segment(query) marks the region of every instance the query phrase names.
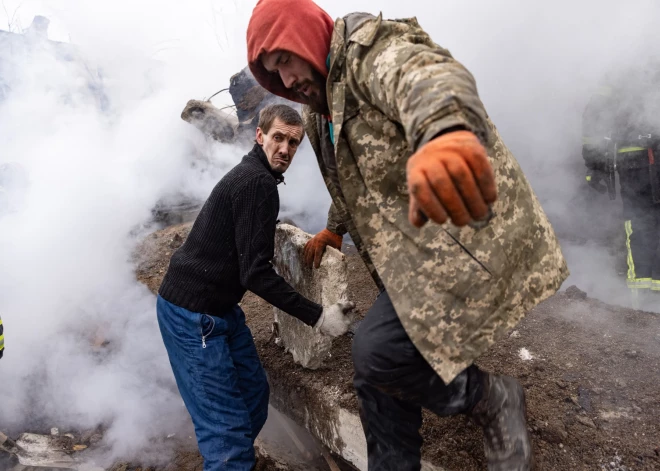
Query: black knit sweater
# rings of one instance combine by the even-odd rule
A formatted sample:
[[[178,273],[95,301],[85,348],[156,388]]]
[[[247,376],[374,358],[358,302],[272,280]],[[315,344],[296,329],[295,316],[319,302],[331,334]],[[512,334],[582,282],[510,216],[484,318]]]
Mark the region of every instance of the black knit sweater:
[[[194,223],[187,240],[172,256],[168,270],[158,292],[165,300],[190,311],[220,316],[241,300],[245,292],[249,290],[283,311],[298,318],[309,325],[314,325],[320,316],[322,307],[299,294],[280,276],[276,273],[271,263],[274,253],[274,239],[279,206],[278,184],[283,181],[282,174],[273,171],[260,145],[255,145],[239,164],[226,174],[215,187]]]

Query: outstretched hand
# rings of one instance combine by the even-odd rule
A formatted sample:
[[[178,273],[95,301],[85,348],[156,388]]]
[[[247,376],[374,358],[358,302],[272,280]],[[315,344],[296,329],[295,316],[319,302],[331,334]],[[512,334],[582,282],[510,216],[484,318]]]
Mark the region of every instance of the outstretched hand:
[[[457,226],[463,226],[473,221],[481,221],[489,215],[489,205],[497,199],[497,192],[494,174],[485,149],[475,134],[469,131],[455,131],[440,136],[428,142],[410,157],[407,164],[407,181],[410,198],[409,209],[409,220],[415,227],[422,227],[429,219],[439,224],[443,224],[449,219]]]

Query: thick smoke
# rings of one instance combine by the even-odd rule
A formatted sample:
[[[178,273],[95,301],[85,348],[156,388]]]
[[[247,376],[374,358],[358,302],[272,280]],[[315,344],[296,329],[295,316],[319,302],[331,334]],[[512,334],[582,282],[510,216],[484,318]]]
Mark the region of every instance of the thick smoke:
[[[14,17],[18,2],[6,2],[12,29],[27,28],[35,13],[52,18],[51,38],[71,43],[55,46],[34,38],[0,50],[0,162],[17,161],[27,172],[29,183],[0,222],[0,311],[6,327],[7,354],[1,362],[0,428],[18,431],[33,427],[89,428],[101,423],[107,427],[106,439],[116,457],[141,453],[153,439],[178,428],[187,417],[176,390],[155,320],[155,298],[135,281],[131,254],[159,199],[178,192],[204,199],[221,174],[240,160],[244,150],[211,142],[178,117],[188,98],[204,98],[227,86],[229,77],[245,65],[245,31],[253,2],[92,1],[25,2]],[[620,202],[600,201],[597,215],[587,203],[581,154],[581,112],[604,73],[622,62],[644,64],[655,45],[653,19],[659,17],[660,5],[653,1],[558,2],[476,1],[415,2],[323,0],[320,4],[335,18],[352,11],[382,12],[388,18],[415,16],[438,43],[447,48],[474,73],[488,111],[522,165],[561,237],[573,276],[570,280],[603,300],[626,303],[624,280],[616,275],[622,248],[608,251],[599,240],[599,226],[620,228]],[[283,216],[295,217],[307,231],[322,228],[329,201],[308,145],[300,150],[281,189]],[[92,344],[101,335],[111,348],[97,350]],[[215,104],[229,104],[229,97],[219,96]]]
[[[218,178],[241,158],[241,150],[212,143],[178,117],[188,98],[209,95],[225,84],[240,61],[221,47],[210,25],[208,41],[199,40],[206,53],[177,41],[196,34],[196,22],[202,23],[213,14],[209,4],[190,5],[191,10],[156,22],[151,16],[168,6],[154,3],[130,8],[128,2],[98,5],[75,1],[57,12],[45,5],[35,12],[51,16],[54,28],[68,31],[77,44],[47,42],[34,28],[14,35],[0,33],[0,130],[0,163],[17,162],[25,173],[27,182],[2,182],[10,199],[0,216],[0,311],[5,325],[6,353],[0,364],[0,429],[13,433],[30,430],[105,428],[106,459],[137,456],[148,461],[142,450],[152,449],[151,440],[178,431],[188,418],[175,386],[156,323],[154,296],[135,280],[132,252],[158,201],[176,192],[204,199]],[[166,39],[170,40],[171,54],[156,53]],[[31,15],[21,24],[30,25]]]

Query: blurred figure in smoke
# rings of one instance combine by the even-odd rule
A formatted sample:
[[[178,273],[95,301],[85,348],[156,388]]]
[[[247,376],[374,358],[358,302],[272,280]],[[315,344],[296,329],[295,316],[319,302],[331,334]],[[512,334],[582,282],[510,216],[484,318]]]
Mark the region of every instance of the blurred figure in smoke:
[[[627,284],[631,291],[633,307],[637,309],[654,300],[652,293],[660,293],[660,199],[660,180],[657,160],[660,156],[660,118],[657,111],[660,106],[660,62],[651,60],[645,67],[626,68],[616,73],[610,73],[606,81],[591,98],[583,115],[583,156],[587,170],[586,180],[588,185],[599,193],[607,193],[612,200],[616,198],[615,175],[619,176],[626,240]]]
[[[11,162],[0,164],[0,218],[8,213],[19,210],[25,196],[25,192],[28,185],[28,179],[26,171],[21,165],[16,162]],[[5,348],[4,335],[4,324],[0,316],[0,358],[3,357]]]
[[[4,327],[3,322],[1,316],[0,319],[0,359],[3,357],[4,353],[5,346],[4,341]]]
[[[524,391],[516,379],[480,371],[473,361],[521,320],[529,309],[556,292],[568,273],[556,236],[522,171],[487,116],[471,74],[444,49],[436,45],[415,19],[389,20],[364,13],[352,13],[335,21],[311,0],[259,0],[252,14],[247,33],[249,67],[260,84],[272,93],[304,104],[305,127],[332,199],[327,227],[305,246],[305,260],[318,266],[327,245],[340,248],[343,234],[349,232],[381,293],[358,329],[353,342],[354,379],[368,450],[369,471],[420,470],[422,406],[441,416],[465,414],[483,428],[489,471],[530,470],[533,452],[526,424]]]

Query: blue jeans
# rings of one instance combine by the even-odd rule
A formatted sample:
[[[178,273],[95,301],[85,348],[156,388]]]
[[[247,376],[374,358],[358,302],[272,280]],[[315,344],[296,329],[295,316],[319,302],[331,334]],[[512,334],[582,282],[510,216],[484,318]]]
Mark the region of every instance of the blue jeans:
[[[157,303],[157,315],[162,336],[180,393],[194,424],[199,448],[204,460],[204,471],[250,471],[255,464],[254,441],[266,421],[268,410],[269,388],[265,372],[259,359],[251,333],[245,322],[245,316],[241,308],[237,305],[227,311],[223,318],[192,312],[175,305],[158,296]]]

